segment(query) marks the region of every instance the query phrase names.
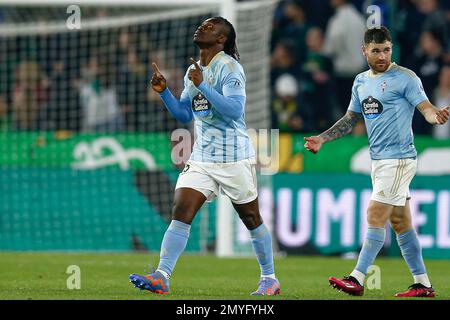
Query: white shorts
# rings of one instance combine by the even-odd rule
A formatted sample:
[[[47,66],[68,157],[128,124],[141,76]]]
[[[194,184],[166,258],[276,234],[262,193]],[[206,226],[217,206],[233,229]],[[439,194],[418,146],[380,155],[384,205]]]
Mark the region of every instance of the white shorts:
[[[184,188],[191,188],[204,194],[208,202],[211,201],[221,192],[230,198],[233,203],[238,204],[243,204],[248,203],[256,199],[258,195],[255,165],[256,163],[254,159],[245,159],[240,161],[229,163],[206,163],[189,160],[186,164],[184,169],[179,175],[175,189]]]
[[[372,160],[372,170],[371,174],[373,189],[371,200],[395,206],[405,206],[407,199],[410,199],[409,186],[415,174],[417,166],[417,159],[384,159],[382,160]]]

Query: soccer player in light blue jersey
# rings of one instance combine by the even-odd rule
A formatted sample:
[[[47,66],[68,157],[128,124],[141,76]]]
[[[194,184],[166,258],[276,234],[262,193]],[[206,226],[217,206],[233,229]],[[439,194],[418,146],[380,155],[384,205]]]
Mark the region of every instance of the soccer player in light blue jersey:
[[[151,82],[152,88],[159,93],[167,108],[175,118],[184,123],[195,120],[196,139],[191,156],[184,169],[180,174],[177,182],[172,213],[172,220],[163,238],[160,255],[160,261],[156,271],[149,275],[142,276],[137,274],[130,275],[130,280],[136,287],[156,293],[165,294],[169,292],[169,281],[178,258],[184,250],[188,240],[191,224],[197,212],[205,202],[211,200],[221,191],[228,196],[243,222],[249,231],[253,247],[260,265],[261,275],[258,288],[251,295],[276,295],[280,293],[280,285],[275,275],[274,267],[271,235],[262,220],[259,210],[255,166],[255,152],[248,137],[244,116],[246,78],[242,67],[238,62],[239,56],[235,42],[236,34],[233,25],[222,17],[214,17],[203,22],[194,33],[193,41],[200,48],[200,62],[193,60],[184,78],[184,89],[179,100],[172,95],[157,65],[153,63],[154,73]]]
[[[317,154],[324,143],[337,139],[349,133],[359,120],[364,119],[367,131],[372,163],[372,179],[373,191],[367,213],[368,229],[356,266],[349,276],[342,279],[329,278],[330,285],[351,295],[363,295],[365,276],[384,243],[386,233],[385,226],[388,220],[397,236],[397,240],[403,256],[414,278],[414,284],[409,287],[407,291],[395,294],[399,297],[435,297],[435,292],[427,275],[417,234],[413,228],[409,203],[409,185],[415,173],[417,164],[417,153],[414,145],[412,129],[413,114],[416,107],[430,124],[444,125],[449,119],[449,106],[439,109],[429,102],[420,80],[414,72],[391,62],[392,42],[389,30],[384,27],[367,30],[364,37],[363,53],[367,60],[370,69],[357,75],[354,81],[351,99],[347,113],[329,129],[318,136],[306,137],[305,149]]]

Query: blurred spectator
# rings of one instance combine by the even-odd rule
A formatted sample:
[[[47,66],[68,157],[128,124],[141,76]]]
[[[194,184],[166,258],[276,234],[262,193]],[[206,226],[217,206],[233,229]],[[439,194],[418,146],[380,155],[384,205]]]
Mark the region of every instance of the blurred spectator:
[[[439,73],[444,63],[444,49],[442,43],[441,37],[433,32],[425,31],[420,35],[420,49],[413,55],[409,64],[421,79],[426,92],[430,94],[438,84]]]
[[[439,81],[439,73],[444,63],[444,53],[441,41],[439,35],[434,34],[434,32],[424,31],[420,38],[420,50],[413,56],[411,61],[409,64],[411,67],[417,74],[421,80],[426,93],[431,96]],[[431,134],[432,126],[417,112],[416,112],[413,119],[413,131],[417,134]]]
[[[40,69],[37,63],[33,61],[22,61],[17,67],[15,74],[15,82],[13,87],[12,104],[12,112],[13,128],[20,130],[38,130],[38,115],[42,106],[45,102],[45,92],[48,85],[46,78]]]
[[[8,129],[8,108],[5,97],[1,95],[0,96],[0,131],[3,131]]]
[[[325,30],[328,21],[333,14],[333,10],[331,6],[329,0],[309,0],[303,2],[304,7],[307,14],[308,23],[312,25],[317,26],[323,30]]]
[[[446,64],[442,69],[440,73],[439,82],[438,86],[434,92],[433,99],[434,105],[440,108],[447,106],[450,106],[450,66]],[[440,139],[450,139],[450,126],[447,122],[447,124],[442,126],[436,125],[438,126],[433,126],[433,137]]]
[[[148,60],[148,78],[146,83],[150,83],[150,79],[153,73],[151,66],[152,61],[156,63],[166,78],[168,85],[176,97],[180,97],[182,91],[184,87],[184,70],[170,52],[165,50],[154,50],[150,52]],[[171,132],[182,125],[170,114],[158,94],[153,90],[147,90],[147,100],[149,112],[148,113],[149,116],[147,128],[148,131],[158,131]]]
[[[272,54],[270,63],[271,67],[271,76],[270,74],[271,83],[274,84],[276,80],[279,76],[283,74],[288,73],[292,75],[297,78],[299,77],[300,69],[299,65],[293,53],[294,44],[290,41],[284,40],[277,43],[274,49]]]
[[[9,128],[11,120],[10,114],[12,102],[12,93],[14,85],[15,79],[14,73],[15,67],[15,57],[7,52],[10,50],[0,50],[0,101],[1,107],[0,116],[2,124],[2,128]],[[9,48],[11,41],[9,42],[2,40],[5,42],[0,42],[0,48],[2,45]]]
[[[288,1],[284,7],[284,15],[288,18],[288,23],[282,30],[282,34],[281,39],[286,39],[290,41],[296,45],[293,47],[296,58],[300,66],[302,64],[305,58],[305,53],[306,49],[305,42],[306,33],[308,28],[306,20],[306,14],[304,8],[301,1],[296,1],[292,0]]]
[[[398,11],[396,15],[395,24],[393,35],[396,35],[397,41],[400,43],[399,48],[394,48],[394,52],[395,54],[398,50],[400,54],[400,63],[406,67],[410,68],[412,67],[408,64],[411,56],[418,47],[420,35],[422,31],[422,25],[426,15],[417,10],[416,4],[417,0],[403,0],[399,2]]]
[[[290,24],[291,22],[285,14],[285,8],[289,0],[280,0],[274,10],[273,17],[272,29],[271,42],[271,52],[275,45],[283,38],[284,34],[284,28]]]
[[[310,126],[312,122],[310,109],[306,103],[301,103],[299,97],[299,89],[297,80],[291,74],[283,74],[276,80],[272,105],[272,127],[280,129],[283,132],[310,132],[311,128]]]
[[[113,77],[113,70],[107,71],[105,66],[99,64],[100,57],[94,55],[90,60],[87,67],[84,72],[80,87],[81,104],[83,112],[83,118],[81,127],[83,132],[88,132],[115,131],[123,129],[123,116],[118,102],[116,90],[112,83]],[[113,68],[109,64],[108,68]]]
[[[330,127],[334,123],[335,103],[333,98],[335,95],[332,79],[333,69],[332,61],[322,53],[324,39],[322,30],[316,26],[308,30],[306,37],[306,44],[308,48],[306,61],[303,65],[302,70],[302,80],[305,98],[313,108],[313,117],[314,125],[313,130],[322,132]]]
[[[365,21],[362,15],[357,11],[353,5],[344,0],[331,0],[331,4],[336,10],[335,14],[331,17],[327,26],[324,47],[324,53],[332,59],[334,67],[337,99],[341,116],[346,112],[350,100],[351,90],[355,76],[366,68],[366,62],[361,52],[361,48],[366,27]]]
[[[79,96],[76,88],[72,85],[70,77],[67,73],[67,64],[62,60],[58,60],[52,64],[52,71],[49,77],[48,101],[40,111],[39,118],[39,128],[45,130],[70,130],[74,131],[79,130],[80,117],[79,102]]]
[[[425,18],[422,25],[422,30],[425,31],[431,32],[442,37],[442,43],[444,48],[447,48],[449,34],[448,33],[448,21],[446,20],[445,13],[439,6],[439,0],[417,0],[416,2],[417,8],[419,12],[425,15]]]
[[[147,75],[147,69],[145,63],[143,63],[138,55],[138,49],[135,37],[131,37],[127,30],[123,30],[120,34],[119,39],[119,46],[117,51],[118,61],[118,83],[117,90],[120,104],[125,116],[125,126],[127,131],[145,131],[145,120],[149,117],[146,107]]]

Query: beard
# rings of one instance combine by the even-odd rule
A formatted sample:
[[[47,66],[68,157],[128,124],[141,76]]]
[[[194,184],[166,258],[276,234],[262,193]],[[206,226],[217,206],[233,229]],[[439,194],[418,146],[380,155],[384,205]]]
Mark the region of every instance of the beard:
[[[389,67],[391,63],[391,61],[386,61],[384,65],[385,66],[380,66],[376,64],[378,63],[369,63],[371,69],[376,72],[379,73],[385,72]]]

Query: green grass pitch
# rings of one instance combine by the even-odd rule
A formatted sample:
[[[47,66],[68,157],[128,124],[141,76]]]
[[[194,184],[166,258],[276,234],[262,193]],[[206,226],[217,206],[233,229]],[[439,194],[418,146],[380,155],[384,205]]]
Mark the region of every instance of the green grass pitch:
[[[393,299],[394,294],[407,288],[413,282],[408,269],[402,258],[379,258],[374,262],[381,269],[381,289],[366,290],[364,297],[352,297],[332,289],[327,280],[330,275],[340,277],[349,273],[355,265],[355,260],[346,260],[334,257],[288,257],[275,259],[276,273],[281,283],[282,290],[281,295],[274,297],[250,297],[249,293],[255,289],[259,278],[259,266],[254,258],[220,258],[210,255],[193,255],[185,254],[180,258],[171,281],[171,291],[169,295],[161,296],[134,288],[128,280],[128,275],[135,272],[142,273],[158,263],[158,254],[86,253],[0,252],[0,299],[39,300],[71,299],[88,300],[103,300],[120,299],[145,300],[152,299],[199,300],[284,299],[292,300],[303,299],[313,300],[326,299],[330,300],[339,299]],[[450,260],[426,260],[427,270],[438,294],[437,299],[450,299]],[[65,272],[70,265],[78,265],[81,271],[81,288],[69,290],[67,286],[67,280],[70,275]]]

